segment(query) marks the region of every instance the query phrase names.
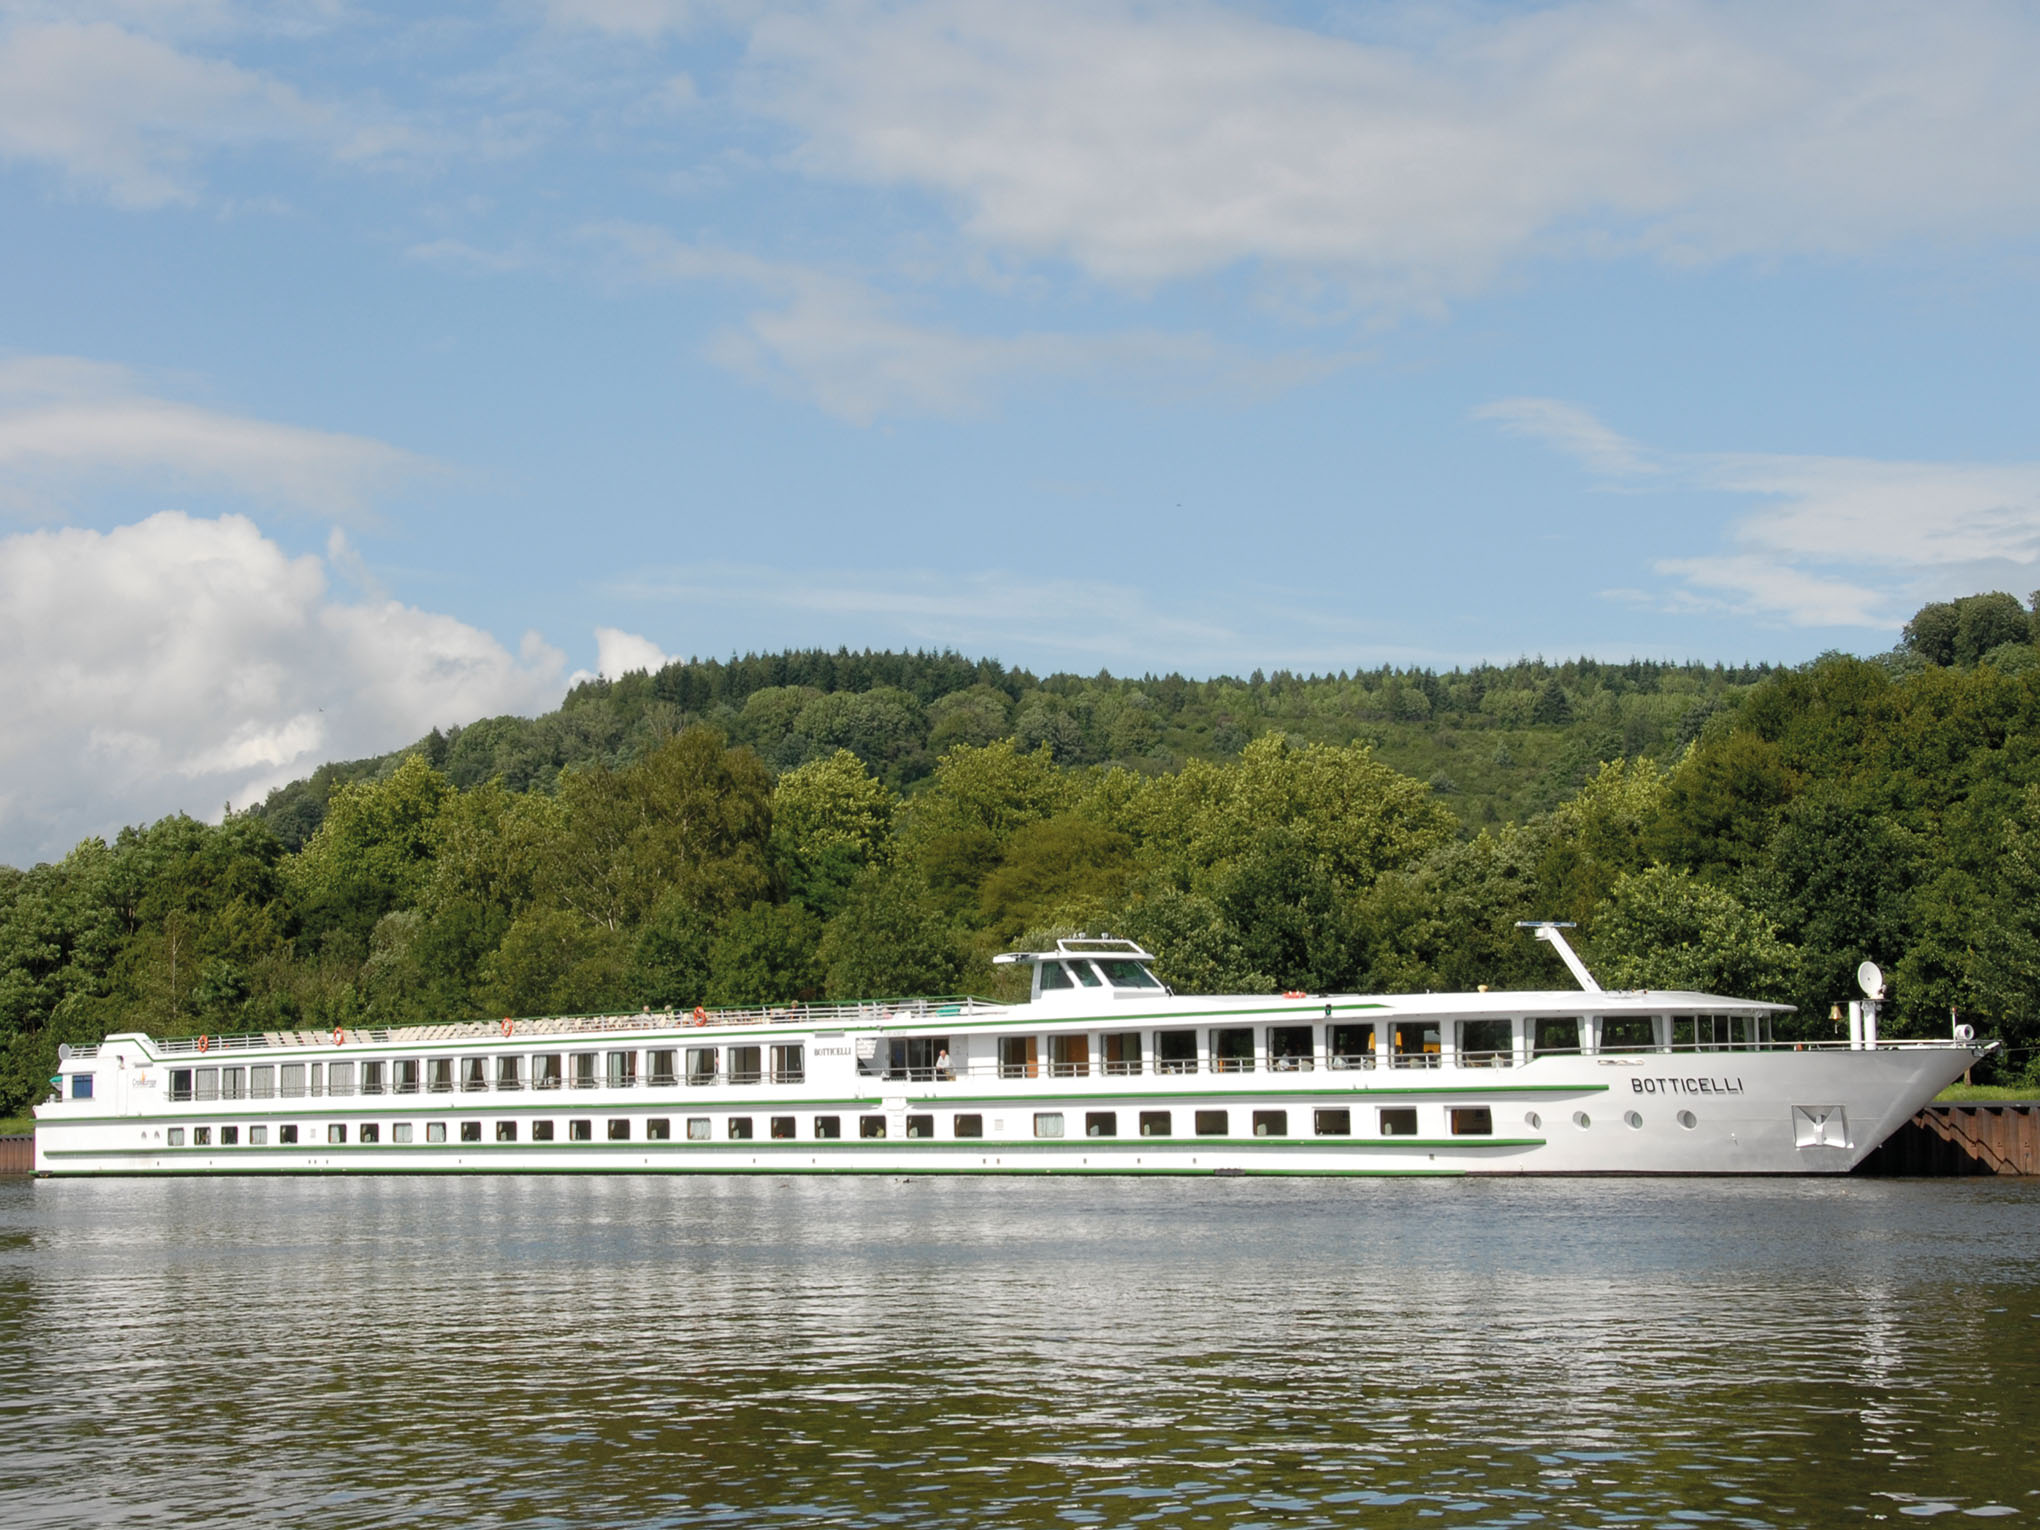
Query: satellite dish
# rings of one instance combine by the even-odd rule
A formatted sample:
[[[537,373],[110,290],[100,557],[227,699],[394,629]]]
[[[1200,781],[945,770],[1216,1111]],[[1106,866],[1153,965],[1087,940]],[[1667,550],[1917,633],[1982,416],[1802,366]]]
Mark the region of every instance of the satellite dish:
[[[1884,991],[1884,978],[1880,968],[1874,961],[1867,960],[1859,965],[1856,975],[1857,981],[1865,996],[1874,999],[1880,998]]]
[[[72,1047],[67,1043],[60,1043],[57,1052],[58,1058],[60,1062],[66,1061],[72,1056]]]

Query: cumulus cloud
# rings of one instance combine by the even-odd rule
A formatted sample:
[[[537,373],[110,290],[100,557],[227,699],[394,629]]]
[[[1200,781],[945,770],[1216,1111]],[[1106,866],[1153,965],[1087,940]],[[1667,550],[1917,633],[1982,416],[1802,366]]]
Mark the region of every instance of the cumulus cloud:
[[[667,654],[647,638],[613,627],[597,627],[595,631],[598,653],[596,673],[603,678],[613,680],[635,671],[654,673],[673,661],[673,656]]]
[[[143,481],[235,493],[263,503],[327,515],[350,515],[362,511],[373,495],[432,467],[425,459],[370,439],[262,421],[156,396],[127,368],[67,356],[0,358],[0,466],[10,481],[3,498],[18,510],[39,508],[39,502],[90,483]]]
[[[514,656],[491,635],[448,617],[385,599],[336,597],[319,556],[291,556],[243,517],[201,519],[169,511],[107,533],[66,527],[0,538],[0,705],[0,860],[17,863],[60,854],[79,838],[181,809],[207,815],[228,800],[240,806],[329,759],[358,757],[403,745],[432,728],[504,712],[532,713],[556,705],[565,659],[532,634]]]
[[[949,201],[976,239],[1005,251],[1071,259],[1098,277],[1138,286],[1251,261],[1336,274],[1366,295],[1429,299],[1477,288],[1510,261],[1553,250],[1645,250],[1677,261],[1784,252],[1851,254],[1892,241],[2031,232],[2040,213],[2040,20],[2010,2],[1768,5],[1751,0],[1581,0],[1529,7],[1374,7],[1343,37],[1285,22],[1260,9],[1115,0],[937,0],[895,5],[850,2],[770,14],[754,31],[742,98],[800,134],[791,162],[816,177],[929,191]]]
[[[1761,502],[1729,528],[1735,551],[1660,560],[1655,569],[1685,582],[1677,601],[1780,619],[1797,626],[1895,627],[1924,598],[2040,578],[2040,463],[1972,464],[1781,454],[1672,452],[1652,448],[1620,435],[1583,409],[1556,399],[1502,400],[1475,413],[1572,456],[1610,488],[1629,490],[1694,490],[1750,497]]]

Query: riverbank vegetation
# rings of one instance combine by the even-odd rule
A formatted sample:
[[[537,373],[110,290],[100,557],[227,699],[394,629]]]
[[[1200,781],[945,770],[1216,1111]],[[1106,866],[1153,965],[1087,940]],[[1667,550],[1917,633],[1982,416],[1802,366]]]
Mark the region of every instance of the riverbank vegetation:
[[[479,722],[379,760],[330,766],[215,826],[175,816],[27,870],[0,869],[0,1115],[19,1111],[39,1090],[59,1045],[131,1028],[163,1035],[968,990],[1011,996],[993,953],[1084,927],[1144,940],[1179,988],[1240,991],[1564,986],[1564,972],[1514,921],[1569,918],[1604,983],[1731,992],[1799,1005],[1797,1034],[1824,1039],[1865,955],[1894,975],[1891,1032],[1944,1035],[1953,1013],[2014,1045],[1978,1082],[2021,1083],[2040,1003],[2040,666],[2027,611],[2006,595],[1924,608],[1898,653],[1870,661],[1836,654],[1795,670],[1581,663],[1208,681],[1033,676],[947,655],[802,653],[683,665],[579,687],[556,714]]]

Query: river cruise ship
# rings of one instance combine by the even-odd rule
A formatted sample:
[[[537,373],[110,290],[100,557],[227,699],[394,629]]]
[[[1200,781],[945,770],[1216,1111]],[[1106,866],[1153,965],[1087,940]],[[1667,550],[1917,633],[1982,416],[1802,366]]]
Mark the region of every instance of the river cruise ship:
[[[1771,1028],[1785,1006],[1685,992],[1602,992],[1556,928],[1538,927],[1583,985],[1576,991],[1382,995],[1177,996],[1154,977],[1150,952],[1108,937],[998,958],[1031,967],[1031,997],[1013,1005],[972,998],[776,1008],[536,1018],[394,1028],[161,1039],[122,1033],[64,1056],[52,1099],[36,1108],[35,1168],[44,1175],[474,1172],[1325,1174],[1843,1174],[1989,1049],[1967,1040],[1878,1042],[1872,1021],[1836,1044],[1777,1042]]]

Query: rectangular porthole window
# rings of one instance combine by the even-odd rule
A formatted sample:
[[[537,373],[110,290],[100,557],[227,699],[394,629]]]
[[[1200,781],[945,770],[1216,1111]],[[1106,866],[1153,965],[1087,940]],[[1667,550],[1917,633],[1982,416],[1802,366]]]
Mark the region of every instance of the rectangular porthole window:
[[[836,1116],[816,1116],[814,1120],[814,1137],[819,1140],[835,1140],[841,1138],[841,1119]]]
[[[211,1128],[207,1126],[201,1126],[193,1129],[193,1146],[211,1146]]]
[[[1257,1137],[1284,1137],[1288,1136],[1287,1115],[1286,1110],[1258,1110],[1253,1112],[1252,1121],[1253,1134]]]
[[[1037,1112],[1034,1116],[1034,1137],[1039,1138],[1062,1138],[1065,1133],[1064,1115],[1059,1112]]]
[[[327,1141],[329,1145],[344,1145],[347,1140],[347,1127],[343,1124],[330,1124],[328,1128]]]
[[[731,1140],[752,1140],[754,1136],[754,1124],[752,1118],[729,1118],[726,1127],[727,1137]]]
[[[496,1123],[495,1140],[499,1143],[516,1143],[519,1137],[518,1124],[515,1120],[500,1120]]]
[[[934,1135],[933,1115],[921,1114],[906,1117],[906,1136],[911,1139],[930,1138]]]
[[[250,1146],[266,1146],[268,1139],[268,1129],[266,1125],[252,1125],[248,1131],[248,1141]]]
[[[459,1140],[464,1143],[479,1143],[482,1139],[482,1123],[478,1121],[462,1121],[459,1128]]]
[[[1454,1135],[1485,1136],[1493,1135],[1493,1128],[1491,1107],[1455,1107],[1449,1110],[1450,1133]]]
[[[1415,1136],[1417,1131],[1417,1113],[1415,1107],[1389,1107],[1378,1109],[1380,1136]]]
[[[413,1124],[406,1122],[392,1124],[391,1131],[391,1139],[393,1144],[410,1144],[413,1140]]]
[[[1167,1111],[1141,1111],[1139,1115],[1139,1132],[1142,1137],[1167,1137],[1172,1135],[1172,1120],[1171,1113]]]
[[[593,1141],[592,1128],[592,1120],[571,1120],[569,1124],[569,1140],[575,1142],[589,1142]]]
[[[297,1145],[299,1140],[299,1130],[296,1124],[285,1124],[278,1127],[278,1139],[279,1145]]]
[[[712,1140],[712,1123],[710,1118],[687,1118],[687,1137],[689,1141],[706,1142]]]
[[[770,1137],[776,1140],[793,1140],[796,1132],[796,1118],[789,1116],[775,1116],[770,1119]]]
[[[220,1128],[220,1137],[221,1145],[226,1146],[238,1145],[239,1137],[239,1130],[237,1126],[228,1125]]]
[[[982,1138],[985,1133],[982,1114],[958,1114],[953,1119],[953,1136],[957,1138]]]
[[[671,1118],[652,1118],[646,1122],[646,1141],[669,1141],[671,1137]]]
[[[1102,1112],[1087,1112],[1085,1119],[1085,1135],[1091,1138],[1109,1138],[1117,1136],[1117,1119],[1116,1112],[1104,1111]]]
[[[612,1119],[607,1122],[607,1141],[629,1141],[631,1137],[631,1122],[627,1119]]]
[[[1221,1110],[1200,1110],[1195,1113],[1195,1134],[1201,1136],[1224,1136],[1229,1134],[1228,1112]]]
[[[70,1097],[74,1100],[89,1100],[93,1098],[93,1074],[81,1073],[72,1075]]]
[[[555,1140],[555,1122],[548,1120],[532,1122],[531,1127],[531,1141],[536,1142],[551,1142]]]
[[[428,1143],[444,1143],[447,1139],[447,1127],[444,1121],[435,1121],[426,1124],[426,1139]]]
[[[363,1144],[377,1144],[380,1140],[380,1126],[376,1123],[364,1123],[359,1127],[358,1140]]]
[[[886,1118],[881,1114],[860,1116],[860,1139],[883,1139],[886,1135]]]
[[[185,1143],[185,1128],[172,1127],[167,1130],[166,1139],[167,1145],[173,1147],[182,1147]]]
[[[1314,1134],[1321,1136],[1342,1136],[1351,1134],[1351,1110],[1346,1108],[1323,1108],[1313,1111]]]

